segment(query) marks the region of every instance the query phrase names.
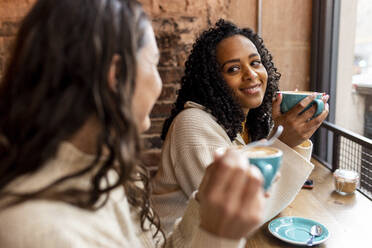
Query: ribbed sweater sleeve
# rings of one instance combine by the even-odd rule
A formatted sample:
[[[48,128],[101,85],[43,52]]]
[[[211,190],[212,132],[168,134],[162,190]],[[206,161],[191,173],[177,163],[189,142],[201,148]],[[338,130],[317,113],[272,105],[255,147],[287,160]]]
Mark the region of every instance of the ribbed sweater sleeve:
[[[178,220],[176,224],[176,227],[171,235],[167,238],[166,248],[171,248],[175,247],[180,248],[203,248],[207,247],[220,248],[240,248],[244,247],[245,243],[245,239],[236,240],[221,238],[209,233],[201,228],[200,229],[199,208],[199,203],[195,199],[195,194],[192,194],[188,205],[183,218]]]
[[[171,132],[169,146],[171,163],[173,164],[175,175],[180,186],[186,195],[190,197],[191,193],[197,189],[205,172],[206,167],[213,161],[214,152],[218,148],[231,146],[232,144],[224,129],[215,121],[211,115],[200,109],[195,108],[191,108],[183,111],[178,115],[173,124]]]

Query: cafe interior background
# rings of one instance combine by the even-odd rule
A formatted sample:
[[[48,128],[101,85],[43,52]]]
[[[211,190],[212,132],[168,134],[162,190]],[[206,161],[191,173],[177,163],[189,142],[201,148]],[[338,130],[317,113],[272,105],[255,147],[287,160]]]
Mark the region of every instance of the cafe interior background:
[[[146,146],[145,160],[152,172],[156,171],[159,158],[161,145],[160,134],[163,121],[167,117],[174,102],[187,55],[196,36],[204,29],[220,18],[231,20],[240,26],[250,27],[261,35],[274,58],[274,62],[282,76],[280,83],[280,90],[311,90],[321,92],[327,92],[330,96],[330,113],[327,120],[313,137],[314,147],[314,157],[332,170],[339,168],[356,170],[360,176],[359,191],[372,200],[372,32],[370,32],[370,19],[372,15],[372,1],[366,0],[217,0],[140,0],[145,10],[152,19],[161,55],[159,70],[163,83],[163,91],[152,113],[152,128],[143,135]],[[21,19],[36,0],[0,0],[0,79],[4,70],[5,64]]]

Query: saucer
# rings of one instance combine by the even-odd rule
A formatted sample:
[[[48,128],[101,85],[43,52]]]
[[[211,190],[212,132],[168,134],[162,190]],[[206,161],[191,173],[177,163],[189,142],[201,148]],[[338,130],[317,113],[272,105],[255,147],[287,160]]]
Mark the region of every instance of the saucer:
[[[310,230],[313,225],[317,225],[321,226],[322,230],[322,234],[319,236],[314,238],[313,245],[315,245],[325,242],[329,237],[329,232],[327,228],[323,225],[316,221],[309,219],[298,217],[289,216],[287,217],[281,217],[273,220],[269,223],[268,228],[271,234],[279,239],[292,244],[301,245],[306,245],[308,241],[311,237]]]

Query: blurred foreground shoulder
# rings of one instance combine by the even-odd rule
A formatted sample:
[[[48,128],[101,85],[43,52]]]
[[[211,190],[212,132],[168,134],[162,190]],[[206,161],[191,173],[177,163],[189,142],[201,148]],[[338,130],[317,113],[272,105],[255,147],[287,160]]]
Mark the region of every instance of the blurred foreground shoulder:
[[[55,248],[64,247],[87,247],[78,240],[68,231],[70,226],[60,222],[63,214],[58,211],[58,208],[51,208],[47,206],[50,204],[41,204],[37,202],[27,202],[27,203],[8,208],[0,211],[0,248],[34,248],[51,247]]]

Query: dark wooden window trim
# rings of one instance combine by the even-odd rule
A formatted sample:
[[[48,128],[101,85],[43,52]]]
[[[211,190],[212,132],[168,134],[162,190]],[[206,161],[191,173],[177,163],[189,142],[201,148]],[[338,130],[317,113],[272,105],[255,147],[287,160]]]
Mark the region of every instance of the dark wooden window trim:
[[[329,104],[330,106],[330,113],[327,119],[330,123],[335,123],[335,117],[336,92],[337,72],[338,48],[340,13],[340,0],[313,0],[312,31],[311,64],[310,85],[310,89],[319,92],[327,92],[330,96]],[[314,156],[321,158],[325,161],[330,162],[332,158],[332,147],[333,139],[332,134],[327,133],[325,130],[319,129],[314,135],[312,139],[314,143]]]

